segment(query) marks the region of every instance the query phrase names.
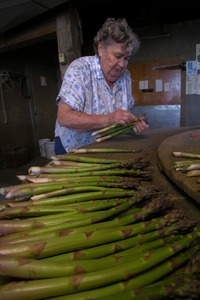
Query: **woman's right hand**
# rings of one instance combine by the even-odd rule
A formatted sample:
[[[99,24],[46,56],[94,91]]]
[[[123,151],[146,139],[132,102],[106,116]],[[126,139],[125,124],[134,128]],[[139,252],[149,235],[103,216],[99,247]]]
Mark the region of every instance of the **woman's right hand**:
[[[134,124],[133,129],[136,134],[140,134],[143,131],[149,127],[145,115],[140,117],[141,118],[136,117],[135,115],[128,111],[121,109],[117,109],[117,110],[111,113],[110,114],[111,120],[111,124],[118,124],[127,125],[133,122],[136,122],[136,124]]]
[[[113,112],[109,114],[110,121],[111,125],[114,124],[118,124],[127,125],[135,121],[137,121],[137,117],[132,114],[131,112],[121,109],[118,109]]]

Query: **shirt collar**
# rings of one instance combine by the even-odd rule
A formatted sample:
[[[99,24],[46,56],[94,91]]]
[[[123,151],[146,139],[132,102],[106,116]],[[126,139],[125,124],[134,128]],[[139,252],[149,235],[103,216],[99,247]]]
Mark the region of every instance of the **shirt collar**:
[[[96,54],[95,55],[95,65],[97,74],[97,78],[102,79],[100,78],[104,78],[103,73],[101,68],[99,56]]]

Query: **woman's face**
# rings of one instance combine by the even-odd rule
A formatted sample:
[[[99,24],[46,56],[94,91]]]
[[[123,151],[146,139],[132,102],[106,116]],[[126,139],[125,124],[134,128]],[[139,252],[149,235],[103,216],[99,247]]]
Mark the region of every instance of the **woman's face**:
[[[131,55],[131,48],[127,48],[124,43],[117,43],[113,41],[109,42],[111,43],[105,45],[105,44],[100,42],[98,46],[98,55],[99,53],[101,67],[105,78],[108,83],[109,84],[113,84],[122,74],[126,68],[130,57]]]

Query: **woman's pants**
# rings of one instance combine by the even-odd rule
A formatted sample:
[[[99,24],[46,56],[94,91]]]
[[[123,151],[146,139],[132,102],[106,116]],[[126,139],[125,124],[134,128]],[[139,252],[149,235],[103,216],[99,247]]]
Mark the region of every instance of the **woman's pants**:
[[[61,155],[66,153],[66,151],[63,146],[61,142],[60,137],[55,137],[55,143],[54,150],[56,155]]]

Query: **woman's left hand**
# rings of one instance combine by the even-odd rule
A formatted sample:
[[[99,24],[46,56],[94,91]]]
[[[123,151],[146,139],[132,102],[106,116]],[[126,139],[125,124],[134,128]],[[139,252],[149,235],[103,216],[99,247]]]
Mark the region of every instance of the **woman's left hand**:
[[[138,136],[142,131],[143,131],[147,129],[148,129],[149,125],[148,126],[148,122],[144,114],[143,116],[139,117],[137,122],[138,123],[134,125],[133,130]]]

